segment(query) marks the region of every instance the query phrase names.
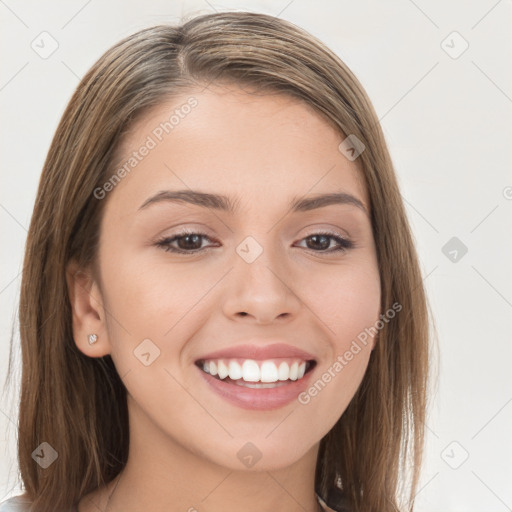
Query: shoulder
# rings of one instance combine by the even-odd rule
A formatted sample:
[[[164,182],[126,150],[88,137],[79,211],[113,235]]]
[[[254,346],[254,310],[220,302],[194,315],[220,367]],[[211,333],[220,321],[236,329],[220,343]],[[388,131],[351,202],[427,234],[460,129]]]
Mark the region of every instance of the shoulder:
[[[15,496],[8,499],[0,503],[0,512],[28,512],[30,509],[31,501],[23,495]]]

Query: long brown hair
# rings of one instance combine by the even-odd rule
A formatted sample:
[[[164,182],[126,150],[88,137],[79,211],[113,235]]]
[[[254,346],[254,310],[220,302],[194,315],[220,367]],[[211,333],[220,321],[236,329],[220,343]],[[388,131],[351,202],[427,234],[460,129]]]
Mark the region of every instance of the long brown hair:
[[[22,480],[34,512],[66,511],[84,495],[113,480],[127,462],[129,436],[126,391],[109,355],[99,358],[87,357],[74,345],[71,310],[66,281],[66,267],[73,258],[83,267],[95,262],[103,204],[93,192],[112,176],[115,152],[128,128],[151,108],[188,89],[220,80],[267,93],[284,93],[308,104],[340,132],[340,141],[352,134],[366,145],[358,160],[368,192],[381,281],[381,312],[387,311],[395,303],[401,304],[401,311],[379,331],[379,337],[361,384],[345,412],[320,443],[314,489],[325,498],[337,487],[354,511],[390,511],[412,509],[421,466],[427,398],[430,325],[429,311],[415,248],[390,156],[375,112],[362,86],[343,62],[320,41],[287,21],[261,14],[232,11],[195,17],[180,26],[161,25],[139,31],[110,48],[84,76],[67,106],[54,137],[41,176],[26,245],[19,310],[22,357],[22,377],[19,416],[18,458]],[[44,470],[31,455],[44,441],[58,453],[58,459]]]

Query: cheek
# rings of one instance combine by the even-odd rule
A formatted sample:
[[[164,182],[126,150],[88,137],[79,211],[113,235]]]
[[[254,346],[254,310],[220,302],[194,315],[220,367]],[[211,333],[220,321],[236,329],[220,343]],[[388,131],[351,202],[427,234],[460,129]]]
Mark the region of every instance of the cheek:
[[[328,269],[324,272],[308,276],[303,279],[301,299],[312,309],[326,329],[329,338],[338,352],[346,350],[346,345],[362,331],[376,322],[379,318],[381,297],[380,280],[377,264],[372,258],[367,264],[349,265]]]
[[[315,276],[315,291],[307,294],[308,305],[318,315],[329,343],[329,347],[309,387],[299,399],[299,403],[312,410],[321,417],[325,418],[329,428],[336,423],[352,399],[364,376],[371,353],[374,331],[369,329],[375,326],[380,314],[380,278],[376,261],[372,259],[367,265],[353,266],[330,272],[329,277],[320,278]]]
[[[161,338],[202,299],[213,286],[218,279],[213,273],[190,266],[165,264],[160,261],[156,262],[150,258],[126,257],[104,264],[104,280],[106,307],[119,322],[125,324],[126,330],[145,336],[152,334]]]
[[[358,348],[355,344],[349,350],[337,355],[333,360],[322,366],[317,373],[315,379],[311,381],[309,386],[298,398],[299,403],[310,410],[312,414],[323,419],[326,433],[330,430],[343,414],[350,403],[362,381],[365,374],[371,352],[370,345],[359,344]]]
[[[187,342],[198,328],[206,324],[212,309],[218,306],[212,302],[210,293],[224,273],[223,269],[212,269],[207,266],[171,264],[165,261],[139,257],[135,255],[125,255],[103,263],[103,281],[108,333],[112,351],[111,355],[119,374],[124,375],[130,372],[133,379],[139,371],[144,371],[140,363],[150,363],[152,369],[164,367],[175,372],[180,372],[179,366],[185,356]],[[144,378],[149,377],[153,372],[145,372]]]
[[[189,409],[190,418],[197,416],[197,422],[202,417],[200,408],[190,404],[190,395],[184,392],[179,383],[184,381],[179,363],[184,346],[196,327],[190,324],[191,320],[196,322],[199,314],[203,320],[201,305],[205,303],[205,296],[219,278],[211,272],[199,272],[164,264],[128,254],[119,257],[103,262],[103,278],[105,305],[107,311],[109,340],[112,346],[112,357],[118,373],[124,378],[128,393],[148,415],[151,411],[165,410],[169,413]],[[166,402],[172,396],[172,405]]]

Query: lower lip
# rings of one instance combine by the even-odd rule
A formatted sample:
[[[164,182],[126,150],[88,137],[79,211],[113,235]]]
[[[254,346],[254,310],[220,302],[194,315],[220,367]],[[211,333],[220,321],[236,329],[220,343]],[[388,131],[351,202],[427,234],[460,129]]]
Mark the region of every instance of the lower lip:
[[[228,383],[214,377],[198,368],[203,378],[211,387],[215,392],[228,401],[241,408],[253,410],[270,410],[279,408],[297,399],[299,394],[304,391],[307,386],[314,369],[306,373],[302,378],[284,385],[273,388],[250,388],[234,384]]]

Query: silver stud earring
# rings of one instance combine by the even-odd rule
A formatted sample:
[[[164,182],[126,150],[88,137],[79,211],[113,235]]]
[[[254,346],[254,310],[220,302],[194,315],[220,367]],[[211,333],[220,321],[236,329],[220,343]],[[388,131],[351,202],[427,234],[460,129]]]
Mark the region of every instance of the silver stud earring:
[[[89,344],[93,344],[97,341],[98,337],[96,334],[89,334],[88,338]]]

